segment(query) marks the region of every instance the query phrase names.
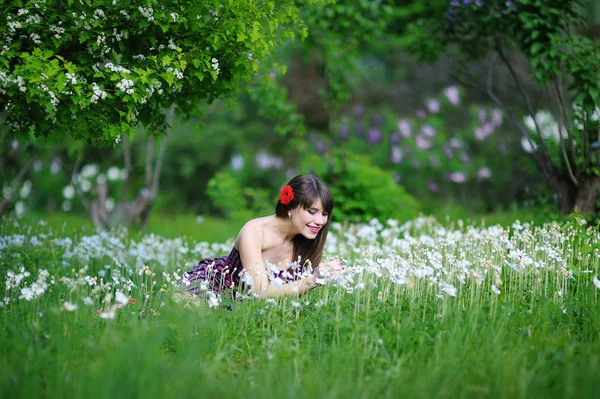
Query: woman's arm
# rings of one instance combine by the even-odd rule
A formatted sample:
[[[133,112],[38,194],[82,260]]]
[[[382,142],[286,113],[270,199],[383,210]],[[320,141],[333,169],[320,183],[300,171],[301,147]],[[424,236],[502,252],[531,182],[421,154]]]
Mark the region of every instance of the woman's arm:
[[[269,284],[269,275],[262,256],[263,236],[262,230],[259,225],[246,224],[240,232],[238,243],[238,248],[245,274],[251,278],[251,284],[247,281],[246,283],[251,285],[252,291],[257,294],[259,298],[277,297],[287,295],[294,295],[299,296],[307,292],[316,286],[315,277],[313,276],[298,280],[293,282],[280,285]]]

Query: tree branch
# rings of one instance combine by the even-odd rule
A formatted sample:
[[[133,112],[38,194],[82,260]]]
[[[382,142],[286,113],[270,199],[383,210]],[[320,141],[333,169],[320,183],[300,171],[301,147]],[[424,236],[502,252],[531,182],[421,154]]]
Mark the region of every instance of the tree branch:
[[[490,90],[488,90],[477,84],[470,81],[465,80],[453,73],[450,73],[451,78],[464,85],[469,86],[478,90],[483,93],[488,95],[493,102],[505,112],[510,115],[511,119],[516,126],[523,137],[525,137],[528,142],[531,146],[534,154],[536,145],[527,131],[518,120],[514,115],[513,112],[509,111],[505,104]]]
[[[129,137],[125,134],[123,140],[123,149],[125,168],[127,175],[123,184],[121,199],[121,203],[126,203],[128,199],[128,193],[131,180],[131,176],[133,169],[132,165],[131,152]]]
[[[566,148],[562,135],[562,128],[567,129],[565,119],[560,109],[562,104],[560,105],[556,105],[556,101],[552,101],[558,109],[559,121],[559,143],[561,151],[561,154],[565,163],[569,176],[572,182],[577,186],[578,182],[573,172],[567,153]],[[553,99],[553,97],[547,84],[546,83],[545,87],[548,94],[551,99]]]
[[[566,122],[568,119],[566,111],[566,107],[562,93],[562,81],[557,81],[561,78],[557,76],[553,81],[554,85],[558,98],[562,112],[562,117],[564,118],[565,126],[568,135],[568,139],[572,157],[575,161],[576,173],[579,174],[579,166],[576,161],[577,158],[574,146],[574,141],[573,136],[571,132],[571,129],[567,126]],[[585,143],[582,144],[585,145]]]
[[[539,157],[535,154],[537,153],[536,145],[523,125],[518,120],[512,111],[509,111],[505,104],[495,95],[491,89],[490,79],[488,73],[488,88],[484,88],[476,83],[462,79],[455,74],[451,73],[452,78],[463,85],[472,87],[489,96],[495,104],[510,116],[512,121],[518,129],[521,135],[526,138],[532,149],[531,154],[542,173],[547,179],[550,179],[550,170],[548,170],[545,163],[540,161]]]
[[[17,175],[12,184],[10,188],[10,195],[1,202],[0,203],[0,217],[2,217],[12,202],[16,192],[18,188],[27,174],[33,162],[36,158],[32,158],[23,166]]]
[[[527,109],[529,114],[533,119],[535,127],[541,142],[541,147],[547,150],[547,147],[544,139],[541,133],[541,130],[537,121],[533,107],[527,94],[521,82],[508,58],[505,51],[502,41],[496,39],[497,50],[501,58],[509,70],[513,79],[517,85],[522,96],[526,104]]]

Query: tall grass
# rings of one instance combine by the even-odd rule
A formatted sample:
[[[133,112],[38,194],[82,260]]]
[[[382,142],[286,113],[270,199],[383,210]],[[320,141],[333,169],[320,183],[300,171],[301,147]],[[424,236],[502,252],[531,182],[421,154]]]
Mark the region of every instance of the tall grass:
[[[332,282],[298,299],[228,301],[221,297],[222,306],[209,307],[205,300],[189,297],[180,287],[182,273],[203,257],[226,254],[233,243],[218,244],[149,235],[142,236],[122,230],[100,233],[66,234],[44,226],[17,227],[7,220],[0,226],[0,283],[6,287],[0,314],[0,396],[5,397],[342,397],[380,398],[391,397],[596,397],[600,366],[600,318],[598,270],[599,232],[582,227],[576,218],[567,223],[536,226],[516,222],[507,227],[455,223],[445,226],[430,218],[420,218],[405,224],[373,222],[361,225],[333,225],[327,254],[343,257],[347,271]],[[116,309],[117,293],[136,300]]]

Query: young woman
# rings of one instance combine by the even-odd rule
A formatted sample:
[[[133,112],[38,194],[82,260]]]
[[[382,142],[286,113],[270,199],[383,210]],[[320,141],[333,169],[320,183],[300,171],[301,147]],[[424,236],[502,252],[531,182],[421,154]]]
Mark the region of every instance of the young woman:
[[[290,180],[288,184],[282,187],[274,215],[259,218],[248,221],[240,230],[231,253],[227,256],[203,259],[192,270],[185,274],[190,292],[197,295],[207,290],[218,293],[225,289],[233,289],[234,294],[239,287],[251,289],[254,294],[261,298],[275,297],[285,295],[301,295],[314,288],[323,277],[341,271],[341,265],[334,262],[330,264],[321,263],[322,254],[331,221],[331,214],[334,204],[331,192],[321,180],[311,175],[299,175]]]

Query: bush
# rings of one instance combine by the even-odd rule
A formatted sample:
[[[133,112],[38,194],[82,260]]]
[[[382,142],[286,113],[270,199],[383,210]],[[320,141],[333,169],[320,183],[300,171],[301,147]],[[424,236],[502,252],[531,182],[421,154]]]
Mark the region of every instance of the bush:
[[[275,204],[275,200],[272,200],[273,196],[269,195],[269,190],[256,187],[245,184],[240,174],[235,174],[232,172],[221,171],[208,181],[207,192],[215,207],[222,212],[225,217],[232,219],[249,219],[258,215],[270,212],[274,209]]]
[[[328,162],[323,162],[323,156],[313,155],[306,157],[301,167],[302,172],[314,174],[324,180],[330,188],[334,197],[336,218],[341,214],[343,218],[353,220],[363,220],[371,218],[406,220],[413,218],[419,213],[419,205],[415,198],[405,192],[404,188],[396,183],[391,173],[371,164],[368,157],[337,149],[334,149],[329,155]]]

